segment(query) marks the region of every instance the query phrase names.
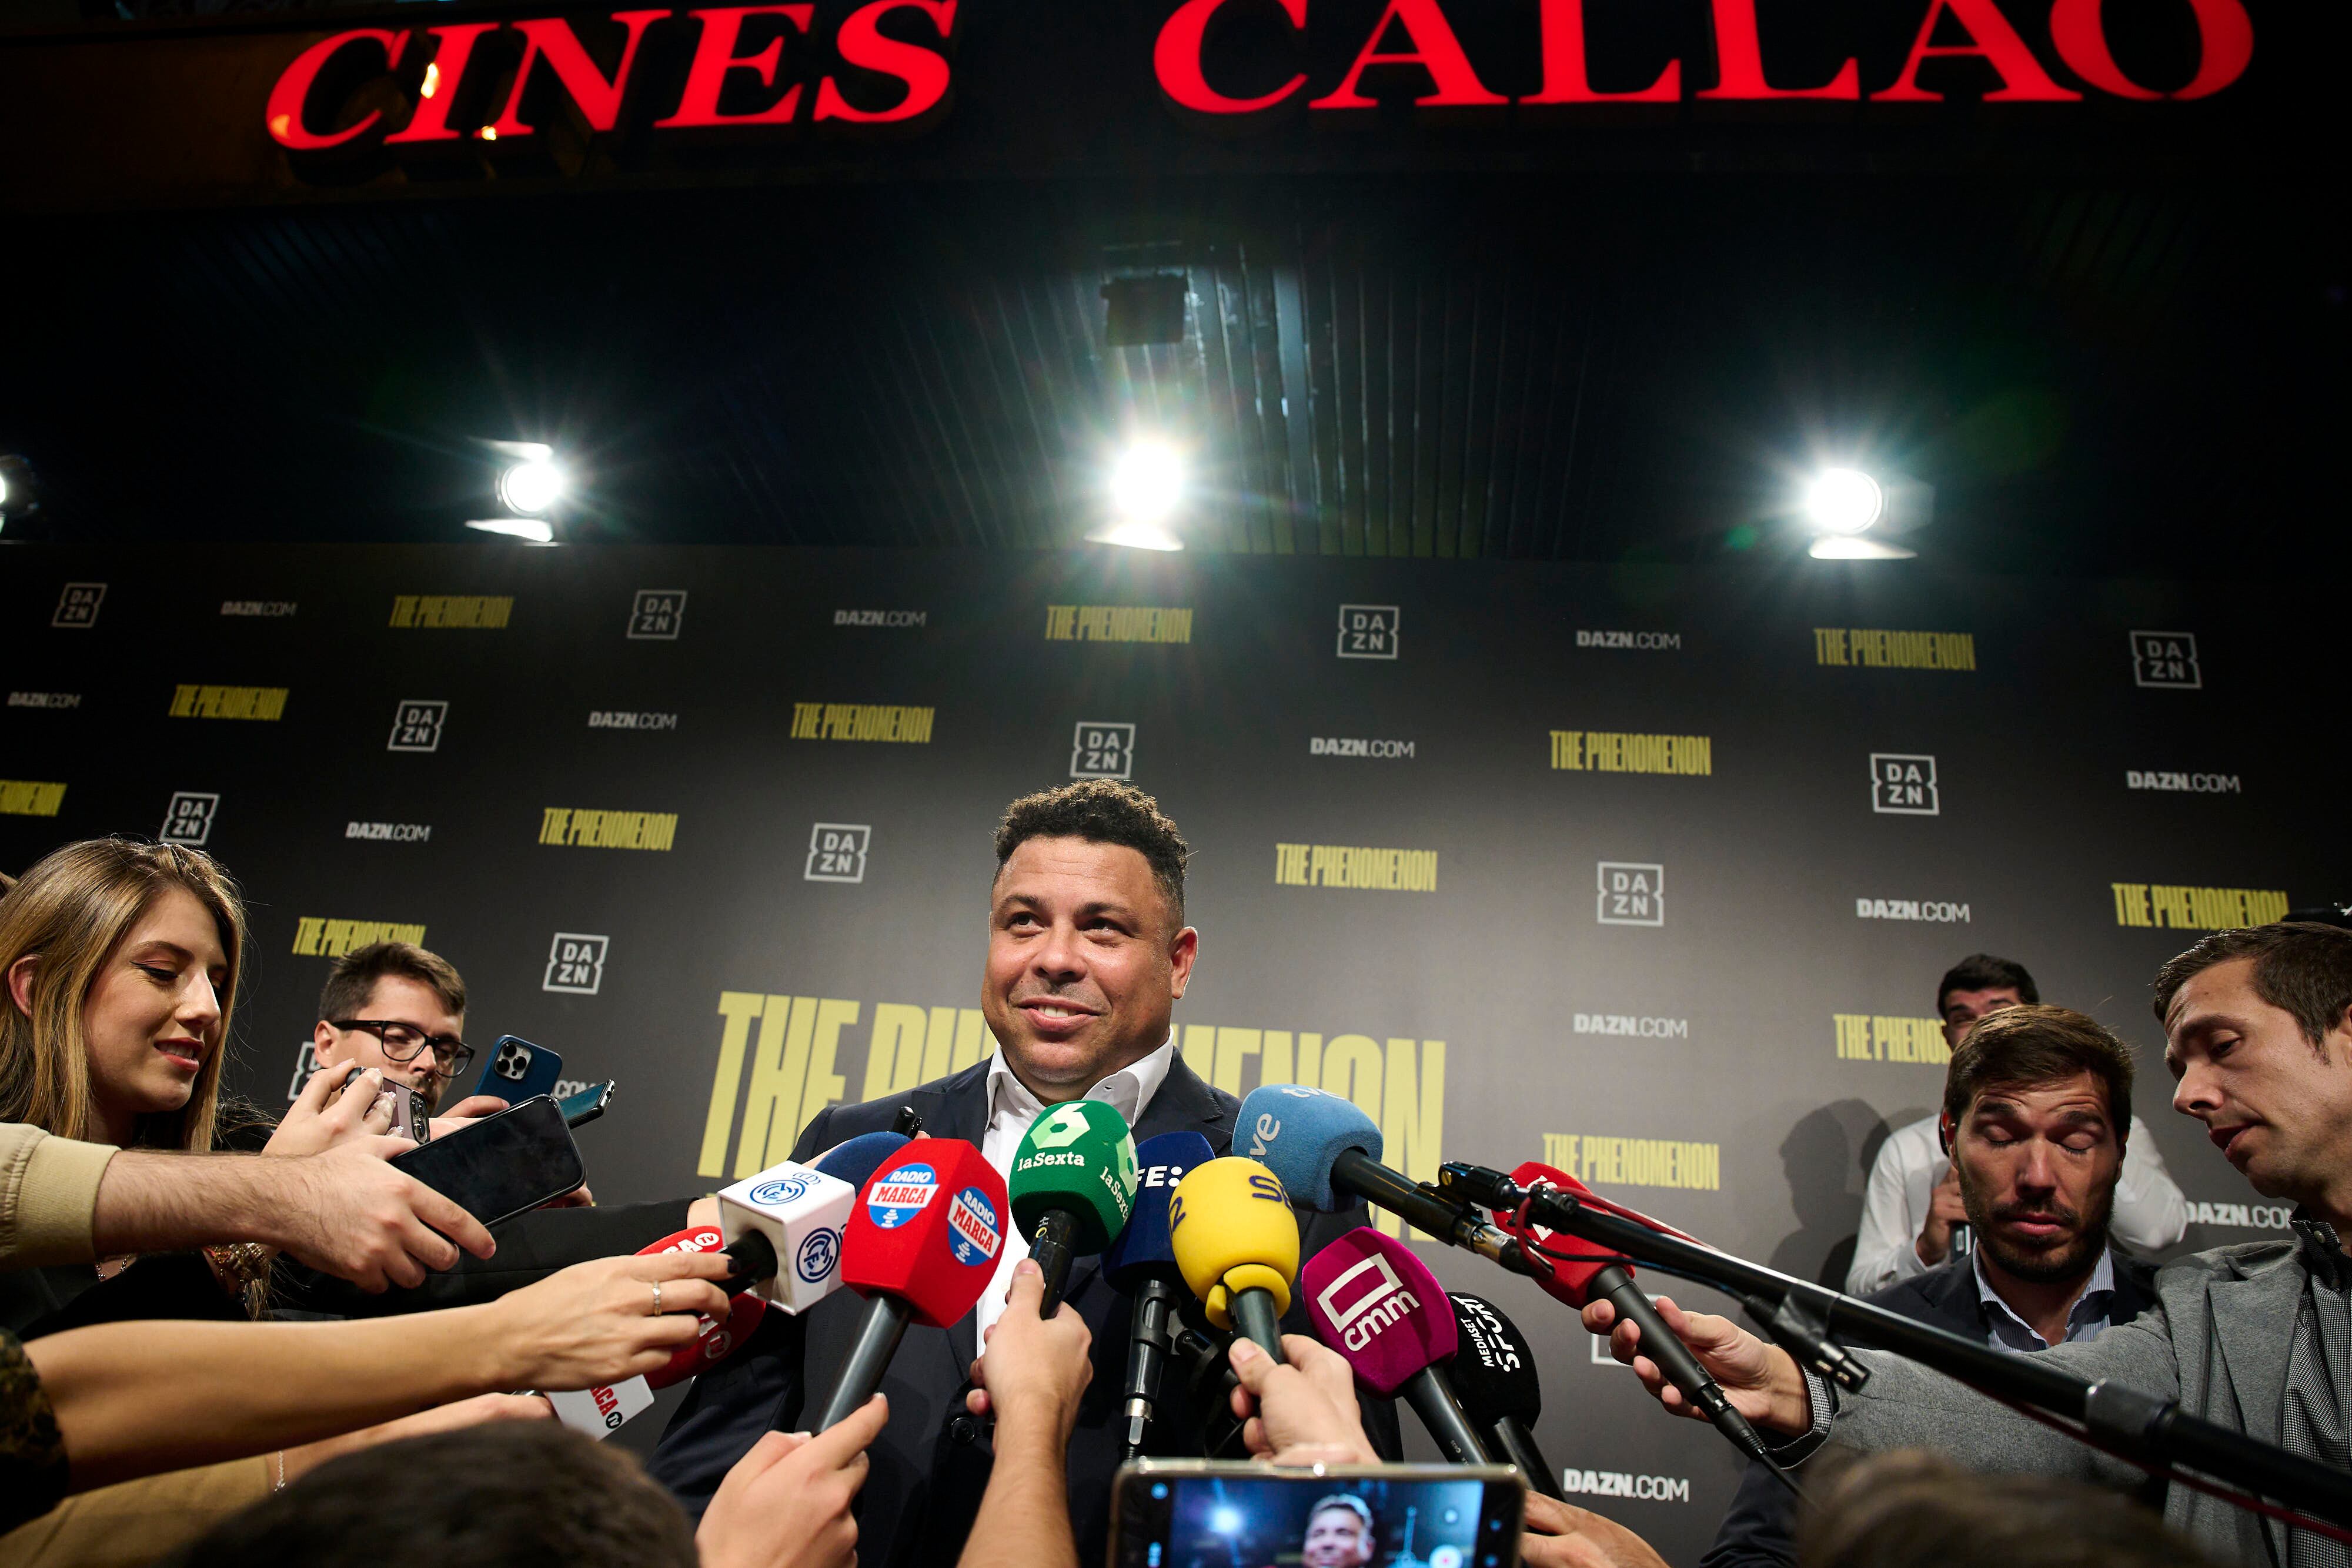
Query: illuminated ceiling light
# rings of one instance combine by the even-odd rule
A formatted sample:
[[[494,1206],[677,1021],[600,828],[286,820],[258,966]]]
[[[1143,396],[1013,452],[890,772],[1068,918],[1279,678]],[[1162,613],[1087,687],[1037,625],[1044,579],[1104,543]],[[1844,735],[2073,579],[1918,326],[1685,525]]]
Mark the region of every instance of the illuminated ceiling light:
[[[8,483],[5,474],[0,474],[0,507],[5,507],[8,498]]]
[[[435,96],[439,87],[440,76],[437,61],[427,64],[420,87],[420,96],[428,99]]]
[[[1167,517],[1181,500],[1184,486],[1183,464],[1174,449],[1162,443],[1139,440],[1119,456],[1111,475],[1110,486],[1113,508],[1125,519],[1132,523],[1155,524]]]
[[[1916,559],[1916,551],[1879,540],[1833,534],[1817,538],[1809,548],[1808,555],[1816,559]]]
[[[1885,510],[1885,496],[1877,481],[1868,475],[1851,468],[1823,469],[1808,486],[1803,499],[1804,514],[1812,527],[1828,534],[1859,535],[1879,520]]]
[[[467,528],[486,532],[516,538],[533,544],[551,545],[554,543],[552,528],[544,519],[512,517],[467,521]]]
[[[500,473],[497,486],[499,499],[510,512],[528,517],[545,513],[562,498],[565,488],[565,476],[562,468],[550,458],[539,455],[510,465]]]

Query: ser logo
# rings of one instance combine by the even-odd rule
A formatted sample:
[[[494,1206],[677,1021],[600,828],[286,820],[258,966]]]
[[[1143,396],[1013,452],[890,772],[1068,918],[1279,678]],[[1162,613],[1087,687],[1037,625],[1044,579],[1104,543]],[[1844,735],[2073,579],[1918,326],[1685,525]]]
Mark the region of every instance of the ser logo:
[[[598,995],[609,943],[608,936],[558,932],[553,937],[542,988],[544,991],[587,995]]]
[[[85,582],[70,582],[64,585],[50,624],[53,629],[87,629],[95,625],[108,587],[106,583]]]
[[[681,590],[649,590],[635,591],[625,635],[630,640],[677,640],[688,591]]]
[[[2195,634],[2189,632],[2133,630],[2129,633],[2136,685],[2144,687],[2179,689],[2201,689],[2201,677]]]
[[[863,883],[872,831],[869,825],[818,822],[813,826],[803,880],[847,883]]]
[[[387,750],[401,752],[433,752],[437,750],[449,704],[445,700],[402,699],[395,707],[395,718],[387,746]]]
[[[1079,721],[1075,727],[1070,778],[1130,779],[1137,727],[1133,722]]]
[[[159,839],[168,843],[201,846],[207,842],[220,797],[216,792],[179,791],[173,794],[167,808],[167,813],[158,835]]]
[[[1394,605],[1343,605],[1339,607],[1337,657],[1347,658],[1395,660],[1399,655],[1401,609]]]
[[[1663,865],[1655,863],[1597,862],[1597,921],[1601,924],[1663,926],[1665,916],[1663,899]]]
[[[1923,755],[1870,754],[1874,812],[1888,814],[1938,815],[1940,811],[1935,757]]]

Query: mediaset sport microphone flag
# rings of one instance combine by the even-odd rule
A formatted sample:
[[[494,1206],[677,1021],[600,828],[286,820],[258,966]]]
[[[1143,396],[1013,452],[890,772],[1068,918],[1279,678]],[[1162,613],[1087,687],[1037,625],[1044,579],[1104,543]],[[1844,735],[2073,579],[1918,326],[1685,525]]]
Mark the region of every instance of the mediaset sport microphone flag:
[[[1446,1369],[1455,1354],[1458,1339],[1454,1312],[1442,1286],[1406,1244],[1362,1226],[1343,1234],[1307,1261],[1298,1281],[1319,1338],[1340,1351],[1361,1382],[1384,1396],[1403,1393],[1451,1463],[1489,1463],[1489,1457],[1462,1406]]]
[[[816,1429],[828,1429],[866,1404],[878,1385],[909,1322],[944,1329],[971,1311],[992,1279],[1010,1218],[1005,1185],[977,1147],[963,1140],[933,1138],[911,1142],[877,1167],[856,1198],[843,1239],[841,1281],[867,1300],[868,1306]]]
[[[1253,1160],[1229,1155],[1197,1166],[1180,1180],[1170,1197],[1170,1240],[1181,1274],[1215,1328],[1239,1331],[1281,1363],[1279,1318],[1288,1311],[1298,1264],[1299,1235],[1283,1185],[1270,1170]]]
[[[1532,1432],[1541,1408],[1540,1385],[1531,1351],[1524,1335],[1501,1310],[1482,1297],[1454,1291],[1450,1297],[1458,1333],[1458,1346],[1451,1368],[1456,1392],[1473,1425],[1497,1459],[1517,1465],[1531,1488],[1564,1500],[1559,1476],[1539,1452]]]
[[[1043,1275],[1042,1316],[1051,1318],[1059,1307],[1074,1258],[1100,1253],[1125,1231],[1132,1216],[1139,1179],[1136,1146],[1126,1119],[1111,1105],[1094,1100],[1074,1100],[1048,1107],[1034,1119],[1016,1149],[1007,1182],[1012,1212]]]
[[[1772,1463],[1765,1444],[1676,1334],[1668,1328],[1636,1282],[1627,1260],[1585,1241],[1498,1210],[1495,1218],[1501,1227],[1518,1234],[1546,1291],[1579,1310],[1591,1299],[1609,1301],[1620,1320],[1633,1322],[1640,1330],[1641,1352],[1735,1446],[1750,1458]],[[1601,1203],[1580,1180],[1538,1162],[1526,1162],[1514,1170],[1510,1179],[1523,1187],[1549,1186],[1564,1194]]]
[[[1139,1184],[1133,1213],[1127,1228],[1104,1255],[1103,1274],[1114,1287],[1132,1297],[1130,1334],[1122,1406],[1130,1456],[1140,1449],[1158,1400],[1160,1383],[1172,1346],[1171,1334],[1177,1291],[1185,1286],[1171,1241],[1168,1197],[1183,1176],[1215,1156],[1206,1136],[1195,1132],[1177,1132],[1156,1135],[1138,1146]]]

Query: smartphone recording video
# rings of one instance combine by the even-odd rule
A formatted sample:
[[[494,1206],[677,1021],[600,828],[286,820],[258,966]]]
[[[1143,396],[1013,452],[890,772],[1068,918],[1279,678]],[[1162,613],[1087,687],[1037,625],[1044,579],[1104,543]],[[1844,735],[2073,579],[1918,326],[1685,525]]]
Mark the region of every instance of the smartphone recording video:
[[[1501,1468],[1408,1466],[1336,1469],[1321,1474],[1274,1471],[1256,1466],[1193,1466],[1145,1462],[1121,1473],[1114,1561],[1123,1568],[1507,1568],[1516,1563],[1523,1490],[1516,1474]]]

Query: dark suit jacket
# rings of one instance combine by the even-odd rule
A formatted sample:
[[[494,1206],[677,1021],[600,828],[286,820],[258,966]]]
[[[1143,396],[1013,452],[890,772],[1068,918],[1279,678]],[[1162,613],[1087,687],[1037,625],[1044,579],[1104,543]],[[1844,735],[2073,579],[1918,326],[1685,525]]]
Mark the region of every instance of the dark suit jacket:
[[[1790,1568],[1796,1560],[1797,1500],[1765,1466],[1751,1461],[1721,1523],[1717,1539],[1700,1561],[1700,1568]],[[1963,1261],[1955,1260],[1865,1296],[1865,1301],[1916,1321],[1981,1342],[1986,1333],[1973,1270]],[[2109,1326],[2128,1322],[2148,1309],[2154,1301],[2154,1266],[2111,1250],[2116,1289],[2109,1308]]]
[[[986,1428],[962,1409],[968,1370],[977,1353],[975,1321],[971,1314],[947,1331],[909,1326],[882,1388],[890,1404],[889,1424],[869,1452],[870,1469],[858,1501],[859,1560],[870,1568],[932,1568],[956,1561],[985,1488],[991,1462]],[[844,1290],[798,1318],[772,1311],[746,1347],[701,1375],[663,1437],[648,1468],[697,1518],[730,1467],[767,1430],[799,1430],[827,1398],[866,1303]],[[1098,1563],[1104,1552],[1114,1474],[1124,1454],[1123,1385],[1131,1301],[1101,1277],[1097,1258],[1075,1263],[1065,1299],[1085,1317],[1093,1336],[1093,1375],[1068,1450],[1069,1503],[1081,1563]],[[803,1164],[851,1137],[887,1129],[899,1105],[912,1104],[930,1134],[981,1144],[986,1128],[987,1061],[956,1074],[880,1101],[828,1108],[808,1124],[792,1155]],[[1138,1142],[1169,1131],[1198,1131],[1220,1155],[1229,1152],[1237,1100],[1204,1083],[1179,1057],[1133,1130]],[[1188,1389],[1181,1366],[1169,1367],[1147,1448],[1158,1455],[1199,1456],[1205,1411]],[[1299,1210],[1303,1258],[1367,1218],[1361,1205],[1330,1216]],[[1394,1406],[1368,1399],[1365,1423],[1375,1445],[1392,1457],[1397,1453]],[[1296,1302],[1288,1332],[1310,1333]]]

